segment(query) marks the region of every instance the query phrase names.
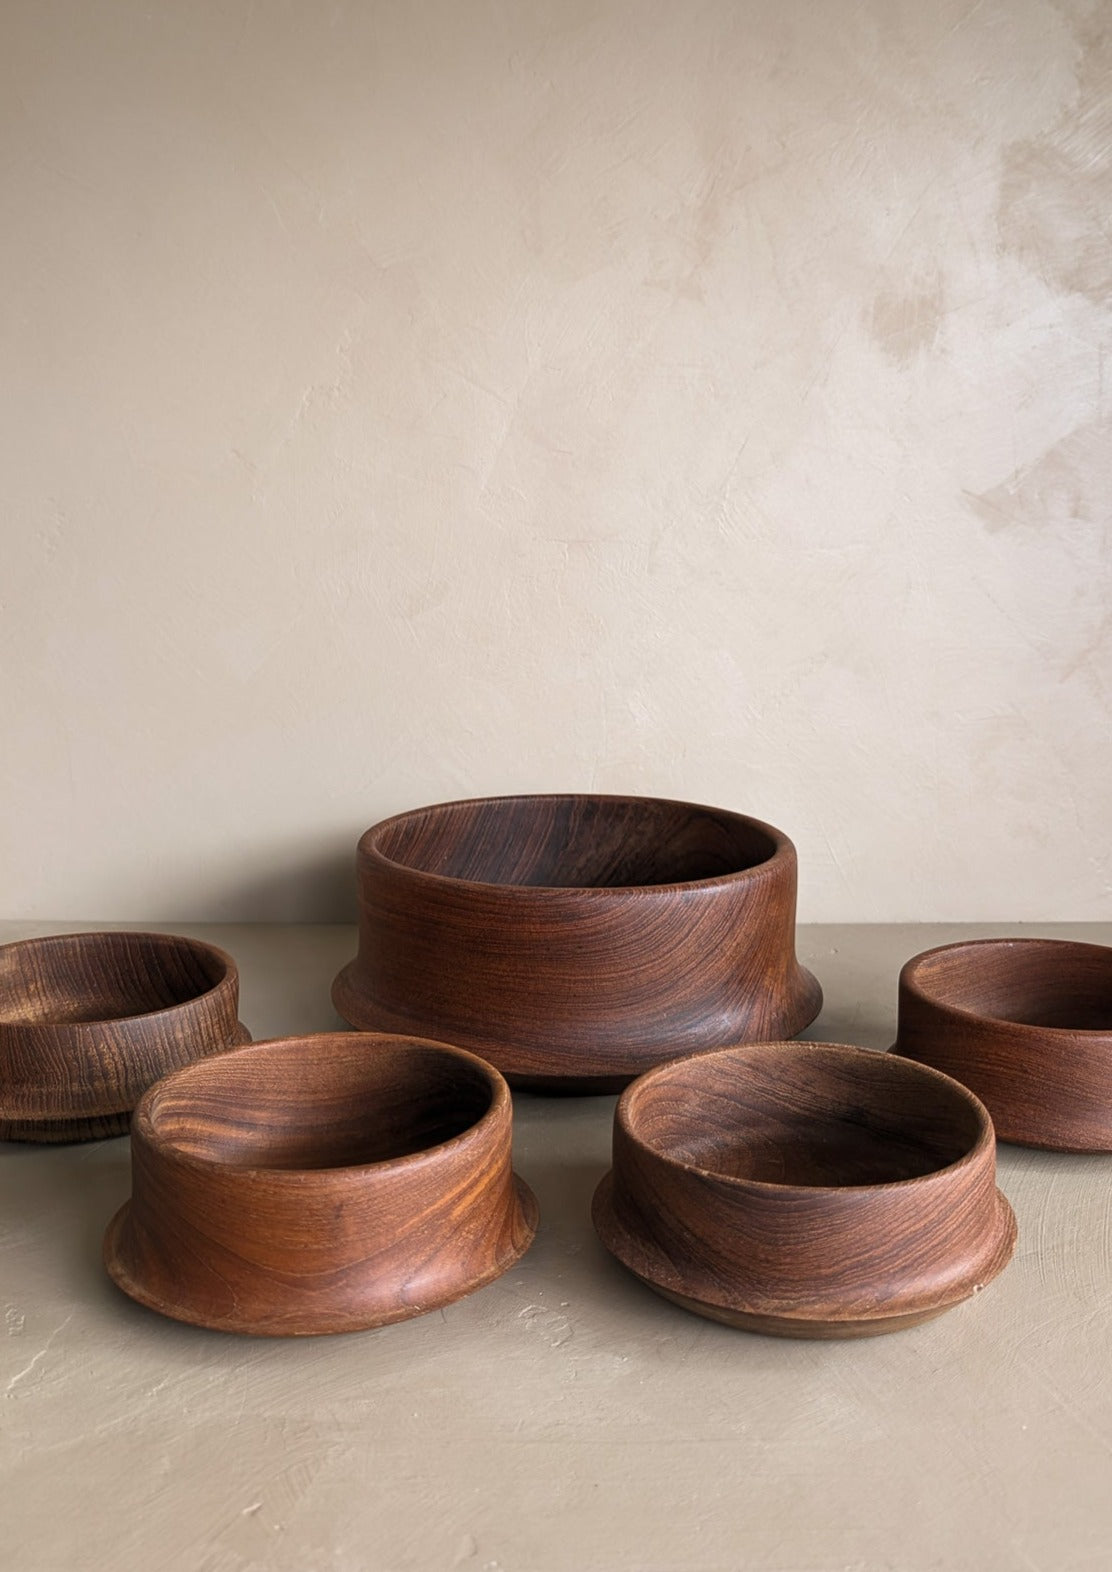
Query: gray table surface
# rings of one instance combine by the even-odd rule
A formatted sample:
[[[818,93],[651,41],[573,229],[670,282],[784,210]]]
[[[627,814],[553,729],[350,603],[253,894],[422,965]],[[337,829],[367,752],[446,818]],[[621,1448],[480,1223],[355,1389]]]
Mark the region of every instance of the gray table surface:
[[[878,1572],[1074,1572],[1112,1567],[1112,1158],[1059,1156],[1001,1147],[998,1177],[1020,1220],[1014,1264],[983,1294],[932,1323],[888,1337],[849,1343],[790,1342],[749,1335],[695,1318],[647,1291],[605,1255],[590,1229],[589,1196],[608,1163],[612,1098],[557,1100],[516,1097],[516,1163],[541,1202],[536,1244],[506,1277],[447,1310],[376,1332],[300,1341],[238,1338],[175,1325],[129,1302],[102,1274],[102,1228],[130,1190],[126,1139],[64,1148],[0,1147],[0,1564],[17,1572],[247,1572],[440,1572]],[[1112,942],[1112,924],[1043,927],[818,927],[800,930],[800,955],[822,980],[828,1003],[808,1036],[884,1047],[893,1039],[898,965],[915,951],[961,936],[1026,931]],[[230,949],[242,967],[242,1016],[257,1037],[334,1027],[329,980],[355,948],[349,927],[186,926]],[[0,940],[91,924],[7,924]]]

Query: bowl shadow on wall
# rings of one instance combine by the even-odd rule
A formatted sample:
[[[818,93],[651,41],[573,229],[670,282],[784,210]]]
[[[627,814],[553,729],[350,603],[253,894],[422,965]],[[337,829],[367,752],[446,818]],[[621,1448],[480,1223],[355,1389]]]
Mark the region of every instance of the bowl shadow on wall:
[[[333,841],[318,851],[298,854],[280,846],[274,848],[268,859],[268,872],[218,888],[212,910],[220,915],[211,920],[268,923],[353,924],[357,921],[356,846],[360,831],[356,829],[341,842]]]
[[[291,853],[288,847],[275,847],[255,860],[268,870],[257,877],[217,886],[206,922],[259,925],[251,932],[220,934],[226,948],[235,956],[241,976],[241,1014],[256,1040],[315,1032],[349,1029],[335,1011],[330,998],[331,978],[351,952],[356,918],[355,834],[335,840],[316,852]]]
[[[796,1040],[803,1042],[830,1042],[884,1051],[890,1048],[893,1034],[894,1005],[889,1009],[887,1001],[878,1001],[871,1009],[864,1009],[851,999],[836,997],[831,1001],[828,994],[821,1012],[817,1019],[801,1032]]]
[[[862,954],[844,939],[831,940],[820,927],[810,931],[805,924],[796,931],[799,960],[817,976],[824,989],[823,1002],[818,1016],[796,1036],[798,1041],[833,1042],[885,1051],[892,1045],[896,1018],[896,987],[899,968],[905,958],[902,950],[889,961]]]

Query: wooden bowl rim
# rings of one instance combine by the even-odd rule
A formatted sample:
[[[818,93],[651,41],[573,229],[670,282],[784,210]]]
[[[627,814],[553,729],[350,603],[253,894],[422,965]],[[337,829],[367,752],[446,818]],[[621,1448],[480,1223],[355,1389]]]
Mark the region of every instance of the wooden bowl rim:
[[[682,1173],[712,1181],[731,1190],[803,1196],[825,1196],[885,1193],[935,1183],[979,1162],[995,1151],[995,1129],[984,1103],[959,1081],[932,1067],[885,1052],[856,1045],[809,1041],[745,1042],[722,1046],[660,1064],[644,1072],[619,1095],[614,1117],[627,1140],[654,1161]],[[976,1116],[978,1134],[972,1146],[957,1159],[915,1177],[853,1185],[799,1185],[722,1174],[662,1151],[648,1143],[630,1124],[631,1109],[645,1083],[675,1074],[697,1062],[721,1056],[762,1054],[772,1049],[771,1057],[806,1054],[815,1049],[824,1060],[833,1057],[845,1061],[860,1055],[893,1069],[897,1065],[912,1067],[953,1095],[955,1101],[965,1104]]]
[[[187,944],[195,950],[216,957],[224,966],[223,975],[209,987],[175,1004],[142,1013],[74,1021],[43,1021],[33,1022],[6,1020],[0,1015],[0,1027],[10,1031],[47,1029],[64,1033],[79,1027],[110,1027],[124,1024],[139,1025],[178,1013],[188,1011],[226,986],[230,980],[238,984],[238,968],[232,956],[220,947],[207,941],[172,932],[159,933],[142,930],[85,930],[78,932],[36,936],[14,941],[0,947],[0,959],[10,951],[35,947],[45,948],[75,940],[139,939],[145,941],[170,941]]]
[[[182,1168],[193,1171],[292,1186],[302,1190],[338,1184],[352,1184],[384,1172],[405,1172],[417,1169],[475,1141],[476,1136],[504,1113],[512,1123],[512,1096],[504,1077],[487,1061],[465,1049],[439,1040],[385,1033],[337,1031],[262,1039],[203,1058],[169,1073],[146,1090],[136,1106],[132,1119],[132,1139],[139,1135],[158,1156]],[[416,1152],[368,1163],[312,1168],[285,1168],[235,1163],[183,1151],[156,1128],[151,1106],[170,1084],[185,1078],[201,1079],[232,1057],[244,1057],[277,1046],[288,1049],[307,1041],[326,1042],[352,1046],[368,1038],[375,1042],[434,1049],[456,1062],[463,1061],[478,1068],[491,1090],[491,1102],[478,1119],[452,1137]]]
[[[1112,1027],[1074,1027],[1042,1025],[993,1015],[951,1004],[938,998],[924,986],[918,975],[922,964],[940,955],[981,948],[1003,950],[1027,947],[1058,948],[1060,953],[1065,950],[1094,952],[1107,958],[1112,969],[1112,948],[1088,941],[1027,936],[1000,936],[959,941],[937,946],[917,954],[904,963],[900,973],[900,985],[935,1012],[990,1027],[999,1027],[1034,1037],[1067,1040],[1074,1037],[1112,1040]]]
[[[786,833],[761,820],[730,810],[684,800],[633,794],[559,792],[507,794],[439,802],[401,811],[377,823],[361,834],[356,848],[360,855],[426,884],[454,889],[504,892],[508,898],[541,894],[565,894],[602,899],[635,894],[650,895],[660,892],[713,890],[772,877],[795,847]],[[546,885],[459,878],[418,869],[382,853],[376,840],[385,830],[420,814],[472,806],[514,803],[535,803],[586,800],[612,804],[658,804],[725,816],[767,835],[774,845],[770,856],[752,867],[697,880],[625,885]]]

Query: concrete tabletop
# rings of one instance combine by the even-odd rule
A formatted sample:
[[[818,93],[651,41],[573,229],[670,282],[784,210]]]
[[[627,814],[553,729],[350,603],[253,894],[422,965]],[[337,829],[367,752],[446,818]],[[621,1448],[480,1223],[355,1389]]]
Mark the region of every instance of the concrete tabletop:
[[[1065,1157],[1001,1146],[998,1178],[1020,1221],[1014,1264],[981,1295],[934,1321],[892,1336],[846,1343],[791,1342],[745,1334],[696,1318],[655,1296],[617,1266],[595,1240],[588,1213],[592,1190],[607,1166],[613,1098],[550,1100],[516,1097],[516,1163],[541,1203],[537,1242],[506,1277],[446,1310],[375,1332],[304,1340],[243,1339],[177,1325],[131,1303],[103,1275],[99,1246],[105,1224],[130,1191],[127,1140],[66,1147],[0,1146],[0,1566],[21,1572],[449,1572],[1092,1572],[1112,1566],[1112,1157]],[[800,930],[800,956],[822,981],[828,1003],[807,1036],[886,1047],[894,1037],[896,972],[910,954],[954,938],[1018,931],[1112,942],[1112,925],[1017,927],[825,927]],[[225,946],[242,968],[242,1017],[257,1037],[335,1027],[328,984],[355,947],[351,928],[205,925],[181,928]],[[94,924],[1,924],[0,941]]]

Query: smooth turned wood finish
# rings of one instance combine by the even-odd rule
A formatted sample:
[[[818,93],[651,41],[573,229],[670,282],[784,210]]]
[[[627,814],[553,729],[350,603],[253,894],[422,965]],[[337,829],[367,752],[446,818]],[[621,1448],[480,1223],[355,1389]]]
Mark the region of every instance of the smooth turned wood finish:
[[[498,1066],[515,1085],[550,1091],[613,1091],[661,1060],[741,1039],[792,1037],[816,1017],[822,992],[795,955],[796,854],[790,840],[772,827],[731,812],[684,803],[631,797],[557,795],[485,799],[440,805],[403,814],[369,829],[358,845],[361,902],[359,954],[337,977],[332,996],[340,1015],[358,1027],[417,1032],[467,1046]]]
[[[1062,1152],[1095,1153],[1112,1151],[1112,949],[1092,944],[1033,938],[1000,938],[937,947],[912,958],[900,972],[897,1053],[942,1070],[964,1083],[986,1104],[1000,1140]]]
[[[478,1057],[441,1043],[368,1034],[340,1033],[271,1040],[203,1062],[164,1079],[143,1097],[132,1122],[133,1194],[105,1234],[105,1262],[112,1277],[129,1296],[170,1317],[213,1329],[269,1335],[335,1333],[385,1325],[444,1306],[499,1276],[523,1254],[536,1230],[536,1201],[511,1169],[511,1099],[504,1079]]]
[[[177,935],[125,932],[92,932],[35,938],[0,947],[0,1139],[60,1142],[93,1139],[125,1133],[134,1106],[148,1086],[169,1071],[227,1047],[251,1041],[238,1019],[239,977],[233,958],[213,945]]]
[[[1015,1219],[995,1184],[995,1142],[989,1115],[971,1093],[946,1076],[886,1055],[840,1044],[778,1043],[730,1047],[660,1067],[635,1082],[620,1098],[615,1115],[612,1170],[598,1187],[592,1211],[603,1244],[645,1283],[690,1310],[744,1329],[792,1337],[837,1338],[888,1332],[928,1319],[980,1290],[1007,1264],[1015,1244]]]

